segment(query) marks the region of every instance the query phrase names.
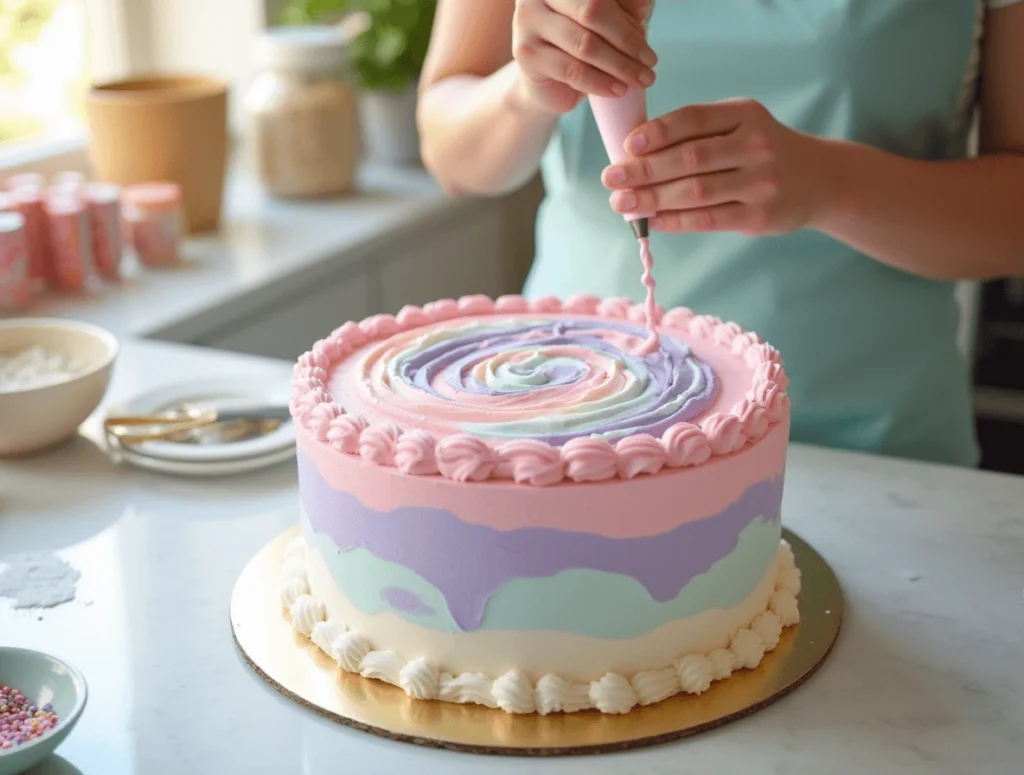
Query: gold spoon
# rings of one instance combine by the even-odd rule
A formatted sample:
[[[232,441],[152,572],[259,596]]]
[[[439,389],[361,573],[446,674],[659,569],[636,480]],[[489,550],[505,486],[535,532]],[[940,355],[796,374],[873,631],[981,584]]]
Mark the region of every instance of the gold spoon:
[[[269,406],[221,410],[186,403],[180,407],[148,415],[116,415],[107,417],[104,421],[104,432],[121,442],[130,444],[162,439],[195,441],[197,432],[211,432],[215,426],[250,426],[244,434],[224,434],[228,436],[244,436],[253,435],[252,428],[265,433],[275,429],[290,419],[287,406]],[[185,435],[192,435],[193,439],[184,439]]]

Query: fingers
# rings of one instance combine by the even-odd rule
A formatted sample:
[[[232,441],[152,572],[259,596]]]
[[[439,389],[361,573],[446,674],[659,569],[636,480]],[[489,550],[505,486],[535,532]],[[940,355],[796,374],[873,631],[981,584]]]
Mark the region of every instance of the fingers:
[[[572,57],[597,69],[615,78],[622,84],[630,86],[645,87],[654,83],[655,75],[651,69],[635,59],[625,54],[596,32],[585,27],[569,17],[553,14],[546,32],[546,40]],[[626,93],[624,87],[620,93]]]
[[[571,56],[555,46],[542,42],[534,44],[520,44],[521,49],[525,46],[530,45],[529,55],[519,59],[520,67],[525,75],[532,80],[539,83],[554,81],[568,86],[580,93],[611,97],[620,96],[625,93],[627,86],[606,73]]]
[[[730,231],[752,236],[784,233],[803,226],[808,220],[809,200],[815,197],[801,190],[800,182],[807,177],[804,171],[790,169],[802,150],[792,148],[801,137],[776,122],[766,108],[751,100],[736,100],[708,105],[687,106],[641,126],[626,140],[626,150],[636,157],[605,169],[601,179],[613,191],[610,198],[613,210],[624,215],[654,212],[649,224],[656,230],[675,232]],[[783,170],[788,184],[783,187]]]
[[[624,8],[618,0],[546,0],[546,5],[555,12],[574,21],[580,26],[597,34],[624,54],[641,61],[641,53],[648,52],[651,57],[654,53],[647,44],[645,31],[641,20]]]
[[[761,176],[748,170],[731,170],[724,172],[694,176],[673,180],[667,183],[640,189],[630,189],[614,192],[610,198],[612,209],[621,214],[645,212],[658,212],[697,209],[730,202],[760,201],[765,198],[765,192],[760,191],[762,184]]]
[[[679,143],[705,137],[726,134],[733,131],[746,122],[756,119],[759,112],[767,112],[763,106],[753,100],[731,100],[716,103],[686,106],[645,123],[629,134],[625,142],[625,148],[632,155],[648,154]]]
[[[681,178],[728,170],[757,164],[763,161],[763,144],[756,143],[736,132],[728,134],[688,141],[608,167],[602,172],[602,184],[612,189],[639,188],[667,182]]]
[[[619,4],[634,18],[643,25],[645,24],[653,9],[654,0],[618,0]]]
[[[652,69],[658,58],[647,44],[644,26],[636,14],[646,11],[647,0],[516,0],[513,22],[513,54],[523,73],[535,89],[550,96],[551,91],[565,85],[579,93],[621,97],[629,87],[645,87],[654,83],[655,75]]]
[[[750,236],[767,234],[768,212],[762,205],[734,202],[699,209],[661,213],[650,220],[650,227],[659,231],[682,233],[687,232],[736,232]]]

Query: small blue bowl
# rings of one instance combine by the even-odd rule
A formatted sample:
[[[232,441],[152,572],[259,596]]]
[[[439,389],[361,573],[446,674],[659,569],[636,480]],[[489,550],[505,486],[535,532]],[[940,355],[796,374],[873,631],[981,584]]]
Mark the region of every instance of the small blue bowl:
[[[63,661],[38,651],[11,647],[0,647],[0,683],[19,691],[35,704],[42,705],[49,703],[58,717],[58,725],[46,734],[30,742],[0,751],[0,775],[16,775],[37,764],[55,751],[77,722],[86,704],[87,696],[86,683],[80,672]]]

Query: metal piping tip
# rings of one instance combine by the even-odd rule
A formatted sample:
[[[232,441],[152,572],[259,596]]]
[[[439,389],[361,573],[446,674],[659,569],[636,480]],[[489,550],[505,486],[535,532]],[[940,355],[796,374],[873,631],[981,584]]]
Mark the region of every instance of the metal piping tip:
[[[646,238],[649,236],[648,218],[645,217],[634,220],[628,222],[635,235],[638,240]]]

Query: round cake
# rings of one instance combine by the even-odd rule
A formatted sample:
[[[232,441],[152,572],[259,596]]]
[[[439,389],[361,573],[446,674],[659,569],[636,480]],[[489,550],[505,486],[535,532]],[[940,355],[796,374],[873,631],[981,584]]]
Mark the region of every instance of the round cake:
[[[755,667],[777,643],[783,628],[797,623],[800,574],[781,535],[780,509],[789,424],[786,378],[778,351],[738,326],[680,308],[657,312],[658,349],[644,356],[644,307],[626,299],[486,297],[472,295],[345,324],[298,359],[291,406],[297,427],[302,536],[289,546],[282,573],[282,602],[295,627],[348,671],[395,684],[417,699],[477,703],[515,713],[597,711],[620,714],[683,692],[699,694],[737,670]]]

